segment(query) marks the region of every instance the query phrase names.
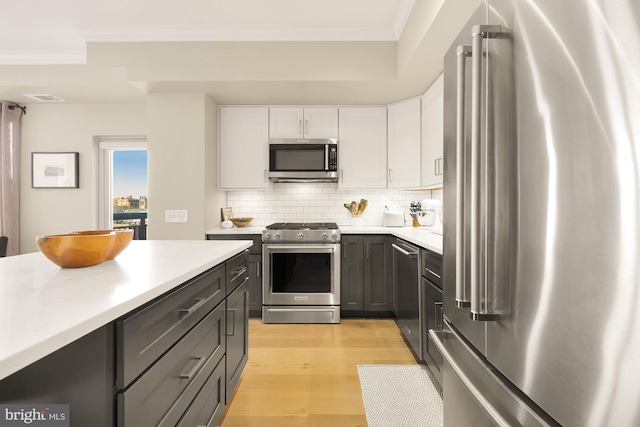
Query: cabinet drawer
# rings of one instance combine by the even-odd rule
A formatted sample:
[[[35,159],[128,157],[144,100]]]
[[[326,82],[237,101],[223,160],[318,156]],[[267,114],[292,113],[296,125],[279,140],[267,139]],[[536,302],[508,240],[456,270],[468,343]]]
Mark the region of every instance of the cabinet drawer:
[[[226,361],[224,356],[200,391],[187,411],[177,425],[177,427],[194,427],[192,426],[214,427],[225,406],[225,367]]]
[[[225,298],[225,268],[223,264],[193,279],[184,286],[161,299],[132,316],[116,321],[117,347],[117,389],[123,389],[128,385],[172,346],[207,314]]]
[[[248,250],[246,250],[232,258],[226,262],[226,295],[230,294],[240,285],[249,279],[249,269],[248,263],[249,259],[248,254]]]
[[[442,288],[442,256],[429,251],[422,248],[421,253],[421,266],[422,276],[424,276],[439,287]]]
[[[194,328],[142,376],[129,387],[125,392],[118,394],[118,427],[174,426],[186,410],[224,355],[225,351],[226,308],[224,302],[210,313]]]

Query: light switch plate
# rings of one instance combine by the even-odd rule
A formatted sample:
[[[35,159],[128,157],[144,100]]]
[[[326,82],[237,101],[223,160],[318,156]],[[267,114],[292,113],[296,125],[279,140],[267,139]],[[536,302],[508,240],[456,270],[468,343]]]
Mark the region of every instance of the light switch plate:
[[[165,210],[165,223],[188,223],[188,210]]]

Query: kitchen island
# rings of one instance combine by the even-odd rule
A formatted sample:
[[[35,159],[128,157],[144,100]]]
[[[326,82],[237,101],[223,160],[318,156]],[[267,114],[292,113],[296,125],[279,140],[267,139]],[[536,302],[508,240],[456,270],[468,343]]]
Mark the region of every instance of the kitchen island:
[[[206,303],[223,307],[231,292],[245,286],[233,284],[247,271],[240,266],[252,241],[133,241],[127,249],[114,260],[90,267],[75,269],[62,269],[49,261],[40,252],[0,259],[0,358],[0,401],[11,401],[11,379],[52,357],[76,346],[87,349],[87,356],[78,355],[79,362],[91,358],[90,352],[103,345],[105,357],[100,356],[100,370],[109,371],[103,378],[113,378],[122,360],[117,354],[113,360],[114,351],[126,343],[127,321],[141,312],[157,310],[175,295],[189,291],[194,294],[182,298],[188,303],[178,311],[176,323],[185,319],[200,324],[188,328],[205,332],[212,328],[199,327],[219,309],[211,310],[211,314],[193,314]],[[133,380],[125,379],[121,385],[104,384],[106,390],[130,387]],[[185,327],[185,340],[193,334]],[[222,313],[219,323],[223,326],[225,317]],[[116,396],[111,392],[113,410]],[[197,286],[198,295],[189,290]],[[73,402],[47,402],[52,403],[71,403],[73,416]],[[212,297],[199,298],[208,292]],[[221,291],[216,291],[215,286],[221,286]],[[229,265],[230,259],[235,260],[233,265]],[[118,342],[120,333],[125,336]]]

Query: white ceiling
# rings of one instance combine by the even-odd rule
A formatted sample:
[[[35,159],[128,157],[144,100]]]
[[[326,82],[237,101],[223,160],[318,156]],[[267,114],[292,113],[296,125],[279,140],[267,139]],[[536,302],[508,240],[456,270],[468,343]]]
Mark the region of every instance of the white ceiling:
[[[3,1],[0,17],[0,99],[26,104],[37,102],[23,96],[32,93],[52,94],[70,103],[145,103],[147,93],[180,92],[206,92],[220,104],[371,104],[386,103],[421,94],[442,70],[442,54],[448,48],[453,36],[482,0],[319,0],[60,0],[54,1],[30,0],[10,1]]]

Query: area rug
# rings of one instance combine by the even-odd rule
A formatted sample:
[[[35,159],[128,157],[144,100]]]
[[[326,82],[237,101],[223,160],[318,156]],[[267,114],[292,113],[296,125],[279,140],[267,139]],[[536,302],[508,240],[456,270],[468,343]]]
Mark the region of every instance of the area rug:
[[[434,385],[431,379],[431,373],[425,365],[358,365],[358,369],[367,421],[369,427],[443,427],[443,404],[441,395]]]

